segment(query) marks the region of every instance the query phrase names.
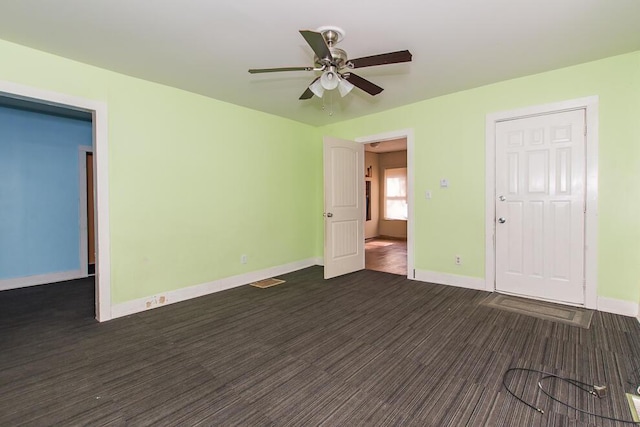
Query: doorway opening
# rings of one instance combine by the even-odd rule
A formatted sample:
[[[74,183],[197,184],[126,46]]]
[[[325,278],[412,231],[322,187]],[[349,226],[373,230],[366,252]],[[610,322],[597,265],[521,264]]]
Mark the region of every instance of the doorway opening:
[[[400,137],[395,139],[376,141],[365,144],[365,252],[365,269],[379,271],[408,276],[407,247],[409,207],[408,200],[408,174],[407,137]]]
[[[95,318],[99,321],[111,320],[110,263],[110,250],[108,188],[108,164],[107,107],[105,103],[101,102],[4,81],[0,81],[0,97],[21,102],[26,102],[43,109],[63,110],[67,114],[89,115],[91,123],[91,150],[94,154],[95,214],[95,276],[94,280],[95,300]],[[70,277],[64,277],[37,283],[29,282],[34,276],[23,278],[18,278],[21,287],[70,279]],[[80,266],[88,270],[88,264],[81,261]],[[85,277],[79,274],[75,277]],[[85,251],[84,255],[89,257]]]

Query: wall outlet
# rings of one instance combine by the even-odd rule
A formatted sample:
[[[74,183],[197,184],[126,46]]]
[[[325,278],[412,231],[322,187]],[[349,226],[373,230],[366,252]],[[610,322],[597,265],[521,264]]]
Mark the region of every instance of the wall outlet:
[[[457,265],[461,265],[462,263],[462,259],[460,255],[455,255],[455,264]]]
[[[248,260],[248,259],[246,254],[242,254],[244,255],[241,255],[240,260],[241,264],[247,264]]]

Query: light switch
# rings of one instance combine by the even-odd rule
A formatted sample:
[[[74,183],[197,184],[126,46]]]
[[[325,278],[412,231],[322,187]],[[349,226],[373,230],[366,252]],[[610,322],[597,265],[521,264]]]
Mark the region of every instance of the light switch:
[[[443,188],[447,188],[449,186],[449,182],[448,179],[444,179],[444,178],[440,180],[440,187]]]
[[[425,199],[429,200],[430,199],[432,198],[432,194],[431,190],[426,190],[425,193]]]

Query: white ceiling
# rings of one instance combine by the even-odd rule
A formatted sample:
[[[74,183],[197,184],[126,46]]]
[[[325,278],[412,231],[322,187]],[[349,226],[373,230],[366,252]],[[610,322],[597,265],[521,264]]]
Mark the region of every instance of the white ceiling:
[[[325,0],[313,3],[299,0],[101,0],[0,0],[0,38],[126,74],[177,87],[225,101],[315,125],[321,125],[369,114],[449,93],[508,79],[576,64],[640,49],[640,0],[351,0]],[[336,25],[346,30],[346,38],[338,45],[353,58],[406,49],[413,53],[413,62],[359,69],[358,74],[383,87],[385,91],[374,97],[356,89],[343,100],[334,93],[331,117],[319,98],[303,101],[297,99],[314,77],[312,72],[290,72],[250,75],[246,69],[312,65],[313,53],[299,33],[300,28],[314,30],[323,25]]]

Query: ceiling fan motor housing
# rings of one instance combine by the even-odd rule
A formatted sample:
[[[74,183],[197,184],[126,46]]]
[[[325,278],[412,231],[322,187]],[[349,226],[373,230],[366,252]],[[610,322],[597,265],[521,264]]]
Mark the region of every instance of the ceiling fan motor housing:
[[[317,67],[330,66],[334,66],[339,69],[345,67],[348,59],[347,54],[343,49],[338,48],[334,47],[330,47],[329,49],[333,58],[326,58],[320,59],[316,55],[314,59]]]

